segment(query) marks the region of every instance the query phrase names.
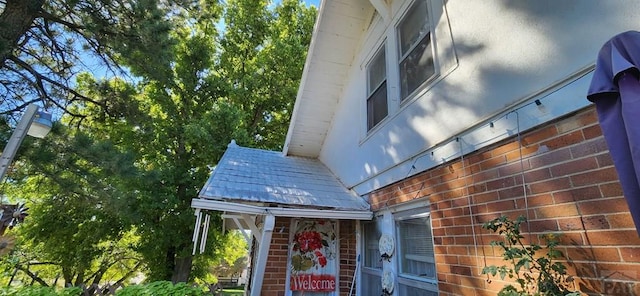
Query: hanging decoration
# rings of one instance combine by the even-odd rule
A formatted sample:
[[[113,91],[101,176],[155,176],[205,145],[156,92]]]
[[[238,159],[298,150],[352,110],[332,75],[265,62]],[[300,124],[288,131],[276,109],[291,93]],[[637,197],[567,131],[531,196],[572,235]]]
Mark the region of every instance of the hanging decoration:
[[[290,246],[290,290],[295,291],[330,292],[336,291],[338,286],[336,254],[337,246],[337,241],[335,227],[335,222],[326,220],[302,220],[294,222],[294,232]]]
[[[395,283],[393,272],[389,269],[385,269],[385,270],[382,275],[381,280],[383,296],[393,295],[392,294],[394,289]]]
[[[381,258],[390,262],[394,251],[395,245],[394,241],[393,236],[392,236],[388,234],[384,234],[380,237],[379,242],[379,249],[381,256]]]
[[[28,216],[27,209],[24,204],[15,204],[13,205],[5,204],[0,206],[0,236],[4,234],[7,229],[11,229],[18,224],[23,222],[26,216]]]

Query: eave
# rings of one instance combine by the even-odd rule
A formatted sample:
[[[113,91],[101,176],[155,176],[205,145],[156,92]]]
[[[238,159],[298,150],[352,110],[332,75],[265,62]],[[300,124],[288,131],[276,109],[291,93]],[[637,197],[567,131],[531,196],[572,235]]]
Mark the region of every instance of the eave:
[[[294,109],[283,151],[284,155],[290,155],[317,158],[319,155],[346,82],[352,65],[355,53],[359,45],[364,30],[374,9],[370,2],[365,0],[324,0],[320,7],[298,92]]]

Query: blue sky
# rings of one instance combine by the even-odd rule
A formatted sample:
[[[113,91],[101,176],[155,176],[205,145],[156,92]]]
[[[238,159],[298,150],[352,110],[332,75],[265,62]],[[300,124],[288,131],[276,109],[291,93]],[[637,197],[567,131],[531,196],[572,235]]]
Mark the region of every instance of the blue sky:
[[[313,5],[319,8],[320,4],[320,1],[322,0],[304,0],[304,2],[308,5]]]
[[[89,69],[93,74],[95,76],[99,78],[103,78],[111,76],[111,73],[107,73],[101,62],[94,57],[88,55],[84,56],[84,61],[90,69]],[[321,0],[303,0],[303,2],[309,6],[313,5],[319,9]],[[224,30],[224,23],[221,19],[217,25],[220,30]],[[275,3],[278,3],[282,0],[271,0]]]

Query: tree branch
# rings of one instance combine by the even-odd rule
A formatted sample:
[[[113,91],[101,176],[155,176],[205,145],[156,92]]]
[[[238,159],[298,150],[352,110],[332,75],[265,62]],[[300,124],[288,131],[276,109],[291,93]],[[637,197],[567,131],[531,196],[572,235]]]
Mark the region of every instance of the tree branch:
[[[14,267],[24,272],[31,278],[37,282],[41,285],[45,287],[49,287],[49,286],[43,279],[39,277],[35,274],[31,272],[28,268],[29,267],[26,268],[19,264]]]
[[[42,95],[51,102],[69,114],[73,116],[77,116],[81,117],[84,115],[75,114],[67,109],[66,106],[63,106],[55,100],[51,99],[44,87],[43,81],[55,86],[61,88],[70,93],[74,97],[70,100],[75,100],[80,99],[85,101],[90,102],[96,105],[104,108],[105,112],[108,112],[105,107],[103,103],[94,100],[88,97],[83,95],[76,91],[61,83],[43,75],[37,71],[30,65],[23,61],[13,56],[12,55],[9,59],[27,71],[36,78],[36,83],[38,86],[38,88],[42,90]]]

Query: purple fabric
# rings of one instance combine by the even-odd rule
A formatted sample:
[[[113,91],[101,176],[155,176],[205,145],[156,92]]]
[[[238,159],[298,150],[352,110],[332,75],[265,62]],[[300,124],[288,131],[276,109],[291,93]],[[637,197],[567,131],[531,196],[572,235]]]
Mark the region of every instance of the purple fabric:
[[[627,70],[637,73],[640,66],[640,32],[634,31],[628,31],[615,36],[605,43],[599,52],[593,77],[588,91],[587,98],[591,101],[602,98],[617,99],[619,95],[619,89],[617,82],[619,75]]]
[[[591,101],[595,103],[601,128],[610,151],[619,179],[639,236],[640,236],[640,82],[638,78],[640,62],[640,32],[628,31],[615,36],[604,44],[598,55],[596,66],[587,97]]]

